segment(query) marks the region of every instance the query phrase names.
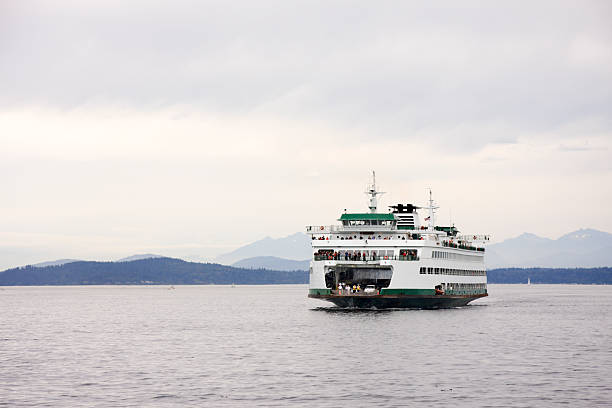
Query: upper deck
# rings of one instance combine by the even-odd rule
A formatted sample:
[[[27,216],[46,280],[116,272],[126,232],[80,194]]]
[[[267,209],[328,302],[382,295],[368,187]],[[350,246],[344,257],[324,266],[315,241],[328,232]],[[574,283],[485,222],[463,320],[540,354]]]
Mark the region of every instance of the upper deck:
[[[420,207],[410,204],[399,204],[391,206],[390,213],[377,213],[377,196],[383,193],[376,191],[375,180],[366,193],[370,195],[370,213],[343,213],[338,220],[339,225],[311,225],[306,227],[306,232],[312,236],[312,247],[323,247],[332,245],[338,247],[369,247],[373,246],[382,247],[419,246],[435,246],[451,248],[462,250],[484,252],[484,244],[489,240],[489,236],[480,234],[472,235],[459,235],[458,230],[454,225],[448,226],[436,226],[435,219],[436,208],[430,193],[429,206],[425,207]],[[429,216],[423,219],[427,225],[422,225],[420,214],[416,211],[421,208],[425,208],[429,210]]]

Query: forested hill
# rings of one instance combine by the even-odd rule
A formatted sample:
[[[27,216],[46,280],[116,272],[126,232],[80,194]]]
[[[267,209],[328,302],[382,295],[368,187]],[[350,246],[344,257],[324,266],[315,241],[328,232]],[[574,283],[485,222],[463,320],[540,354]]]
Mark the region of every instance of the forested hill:
[[[56,266],[38,267],[29,266],[11,269],[0,273],[0,286],[37,285],[101,285],[160,284],[299,284],[308,283],[308,273],[304,271],[279,271],[260,269],[248,269],[238,268],[216,264],[187,262],[179,259],[169,258],[154,258],[125,262],[101,262],[79,261]]]
[[[42,267],[29,266],[11,269],[0,273],[0,286],[35,285],[100,285],[161,284],[300,284],[308,283],[308,271],[283,271],[263,269],[247,269],[208,263],[195,263],[172,258],[150,258],[126,262],[99,262],[79,261],[58,265]],[[612,284],[612,267],[600,268],[574,268],[570,269],[548,268],[513,268],[488,270],[487,275],[489,283],[526,283],[528,278],[534,283],[558,284]]]
[[[602,267],[598,268],[511,268],[495,269],[487,271],[487,277],[488,283],[527,283],[529,277],[531,283],[554,284],[612,284],[612,267]]]

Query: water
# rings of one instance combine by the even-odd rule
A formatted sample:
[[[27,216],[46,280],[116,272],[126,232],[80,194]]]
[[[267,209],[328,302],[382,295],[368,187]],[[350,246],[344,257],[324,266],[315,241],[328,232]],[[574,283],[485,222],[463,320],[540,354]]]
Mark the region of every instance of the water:
[[[175,290],[157,286],[57,287],[0,287],[0,405],[9,406],[243,406],[463,406],[467,407],[606,406],[612,405],[612,286],[490,285],[490,297],[458,309],[430,311],[340,311],[323,302],[306,298],[306,285],[283,286],[176,286]]]

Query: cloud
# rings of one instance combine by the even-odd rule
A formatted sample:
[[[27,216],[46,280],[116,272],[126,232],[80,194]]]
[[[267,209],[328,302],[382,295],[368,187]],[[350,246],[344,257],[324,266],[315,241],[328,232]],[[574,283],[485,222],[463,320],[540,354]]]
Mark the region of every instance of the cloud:
[[[129,2],[91,2],[78,6],[60,1],[11,5],[5,19],[6,35],[0,49],[4,59],[11,62],[0,67],[1,107],[41,105],[69,109],[84,106],[121,106],[143,110],[188,104],[210,113],[236,115],[252,113],[334,123],[341,127],[349,126],[380,137],[417,139],[420,131],[437,127],[454,128],[486,126],[491,123],[507,123],[507,129],[522,131],[550,130],[562,123],[573,123],[586,115],[607,117],[612,103],[612,65],[609,61],[612,30],[603,15],[610,11],[606,2],[592,2],[573,9],[573,3],[540,2],[525,10],[513,2],[484,5],[480,2],[454,3],[391,2],[384,5],[368,2],[285,2],[237,3],[180,1],[171,3]],[[497,141],[497,134],[472,135],[475,146]],[[465,146],[450,136],[441,143]]]

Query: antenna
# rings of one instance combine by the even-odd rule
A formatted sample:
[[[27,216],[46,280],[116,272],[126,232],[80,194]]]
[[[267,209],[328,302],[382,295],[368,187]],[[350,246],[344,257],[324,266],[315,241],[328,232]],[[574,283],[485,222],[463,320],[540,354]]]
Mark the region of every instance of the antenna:
[[[377,195],[381,195],[385,193],[384,192],[380,192],[376,190],[376,184],[375,171],[372,171],[372,184],[367,187],[367,191],[364,193],[370,195],[369,202],[369,208],[371,213],[376,213],[377,209]]]
[[[439,208],[438,206],[434,206],[434,202],[432,196],[432,189],[428,187],[429,193],[429,206],[427,207],[429,210],[429,217],[425,220],[429,220],[429,224],[428,229],[430,230],[434,230],[435,228],[435,210]]]

